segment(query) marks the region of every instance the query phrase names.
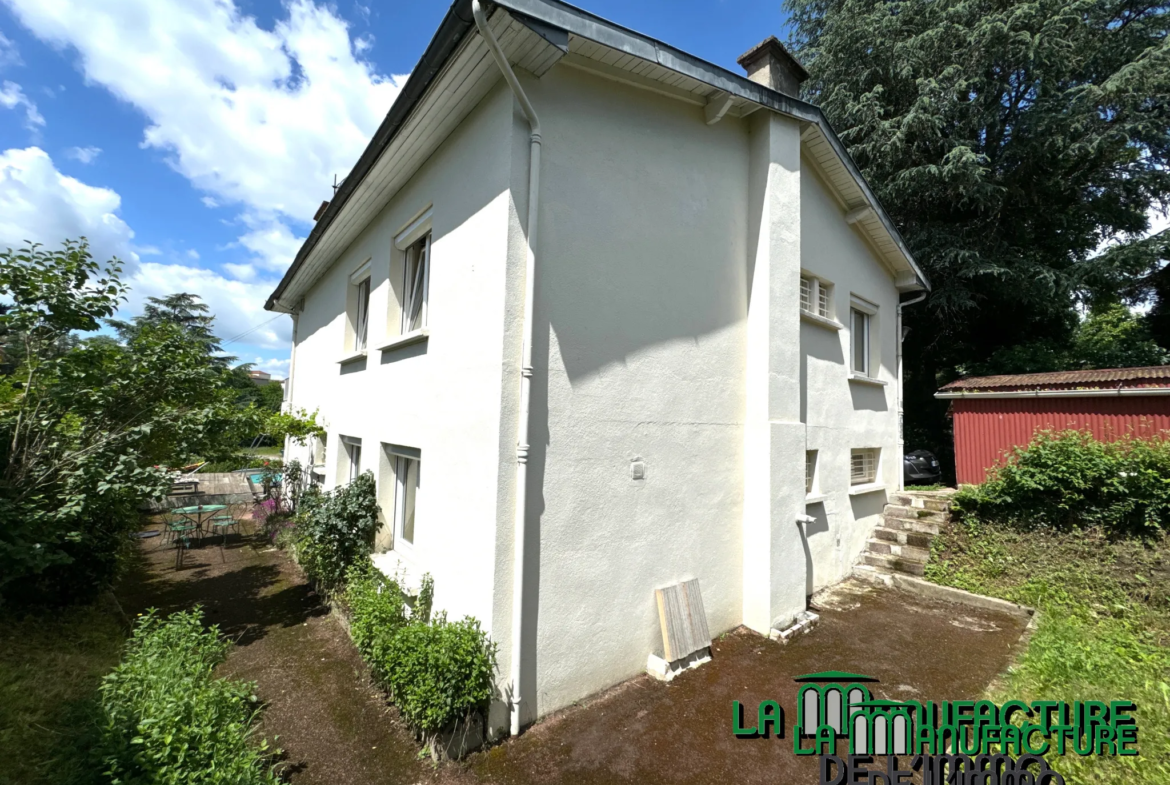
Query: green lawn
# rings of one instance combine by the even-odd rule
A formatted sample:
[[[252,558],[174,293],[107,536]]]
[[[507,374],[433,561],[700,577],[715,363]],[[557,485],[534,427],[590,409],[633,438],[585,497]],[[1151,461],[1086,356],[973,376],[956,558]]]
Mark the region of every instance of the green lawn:
[[[1170,781],[1170,536],[1149,540],[1105,538],[1100,532],[1027,532],[994,524],[962,522],[936,539],[926,577],[932,581],[1033,606],[1041,612],[1040,623],[1023,656],[997,688],[993,700],[1131,700],[1137,703],[1138,758],[1050,757],[1048,762],[1071,783],[1138,783],[1163,785]]]
[[[31,613],[4,608],[0,612],[0,785],[76,785],[101,781],[99,768],[87,755],[95,730],[96,693],[102,677],[118,664],[126,631],[116,607],[108,598],[93,605]]]

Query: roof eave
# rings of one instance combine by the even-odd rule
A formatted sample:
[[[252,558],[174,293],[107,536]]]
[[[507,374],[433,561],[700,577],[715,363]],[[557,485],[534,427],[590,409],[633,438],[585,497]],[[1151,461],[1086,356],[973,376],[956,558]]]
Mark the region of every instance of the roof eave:
[[[687,53],[558,0],[497,0],[494,4],[573,34],[650,61],[703,82],[715,88],[783,114],[819,126],[899,250],[919,285],[902,287],[902,291],[931,290],[929,280],[918,266],[897,229],[835,133],[820,108],[766,87]],[[291,265],[265,304],[265,310],[291,313],[296,305],[280,300],[313,250],[410,115],[438,74],[472,27],[471,0],[454,0],[419,62],[372,139],[299,250]]]

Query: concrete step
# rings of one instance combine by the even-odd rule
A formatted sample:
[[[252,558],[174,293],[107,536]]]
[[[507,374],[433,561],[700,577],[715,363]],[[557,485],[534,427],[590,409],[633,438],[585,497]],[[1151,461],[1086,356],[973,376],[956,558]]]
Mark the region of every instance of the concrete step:
[[[873,531],[876,539],[904,545],[928,549],[933,538],[929,533],[910,531],[880,526]]]
[[[903,557],[890,554],[884,554],[864,553],[863,562],[871,566],[890,572],[898,572],[911,575],[920,576],[924,575],[924,563],[909,560]]]
[[[892,504],[938,512],[948,512],[952,503],[949,496],[938,496],[923,494],[901,492],[890,495],[889,499]]]
[[[920,508],[916,508],[903,505],[887,504],[882,513],[898,517],[937,521],[942,522],[948,520],[948,513]]]
[[[925,564],[929,559],[930,552],[929,548],[913,546],[881,539],[874,538],[867,541],[867,552],[873,554],[880,554],[898,556],[909,561]]]
[[[942,525],[938,522],[913,518],[909,519],[896,517],[884,516],[882,524],[885,528],[902,531],[909,531],[923,533],[933,536],[938,534]]]

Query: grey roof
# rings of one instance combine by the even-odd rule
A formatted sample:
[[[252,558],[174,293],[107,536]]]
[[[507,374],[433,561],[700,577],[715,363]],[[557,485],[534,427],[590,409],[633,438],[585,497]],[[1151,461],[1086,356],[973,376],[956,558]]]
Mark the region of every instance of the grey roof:
[[[1162,387],[1170,385],[1170,366],[1142,367],[1067,371],[963,378],[945,385],[940,391],[981,390],[1007,390],[1058,389],[1074,387],[1087,388],[1103,388],[1120,387],[1122,382],[1136,383],[1129,386],[1147,386]]]
[[[624,52],[693,78],[732,95],[816,125],[820,128],[857,183],[924,288],[930,289],[929,281],[918,266],[900,234],[833,130],[819,107],[768,88],[728,70],[559,0],[497,0],[492,4],[546,25]],[[470,0],[454,0],[416,67],[365,150],[313,228],[280,282],[265,304],[266,310],[277,310],[277,302],[311,252],[344,208],[347,201],[426,93],[428,88],[467,35],[475,32]]]

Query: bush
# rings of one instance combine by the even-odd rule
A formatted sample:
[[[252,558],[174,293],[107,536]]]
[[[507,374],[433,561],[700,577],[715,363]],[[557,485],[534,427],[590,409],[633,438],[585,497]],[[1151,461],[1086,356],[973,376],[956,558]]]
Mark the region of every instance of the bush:
[[[1006,464],[993,470],[984,485],[962,487],[954,498],[955,509],[973,516],[1025,525],[1064,528],[1100,526],[1107,531],[1121,533],[1153,533],[1161,529],[1170,511],[1170,442],[1161,437],[1148,439],[1126,438],[1111,442],[1100,442],[1084,431],[1042,432],[1027,447],[1014,449]]]
[[[351,482],[328,493],[306,492],[302,498],[297,520],[297,559],[308,576],[327,592],[340,588],[350,567],[368,556],[379,522],[374,480],[371,472],[366,471]]]
[[[451,623],[441,614],[433,623],[409,623],[383,640],[375,652],[379,660],[376,664],[393,699],[406,720],[425,735],[431,737],[454,723],[467,720],[474,715],[485,716],[494,692],[494,676],[497,649],[475,619],[470,617]]]
[[[224,660],[230,644],[220,637],[215,627],[204,631],[199,608],[163,619],[153,610],[140,619],[127,645],[122,663],[104,679],[100,690],[103,719],[99,749],[108,776],[115,783],[160,783],[256,785],[278,782],[267,763],[272,754],[264,741],[254,745],[251,740],[261,710],[253,683],[214,678],[213,669]]]
[[[433,741],[439,732],[477,715],[483,720],[494,693],[497,648],[473,617],[449,623],[443,615],[431,622],[429,609],[434,585],[429,575],[424,575],[413,613],[407,614],[406,596],[397,581],[387,577],[367,561],[349,570],[344,598],[350,614],[350,629],[355,642],[377,681],[385,686],[407,722],[422,734],[424,740]]]

